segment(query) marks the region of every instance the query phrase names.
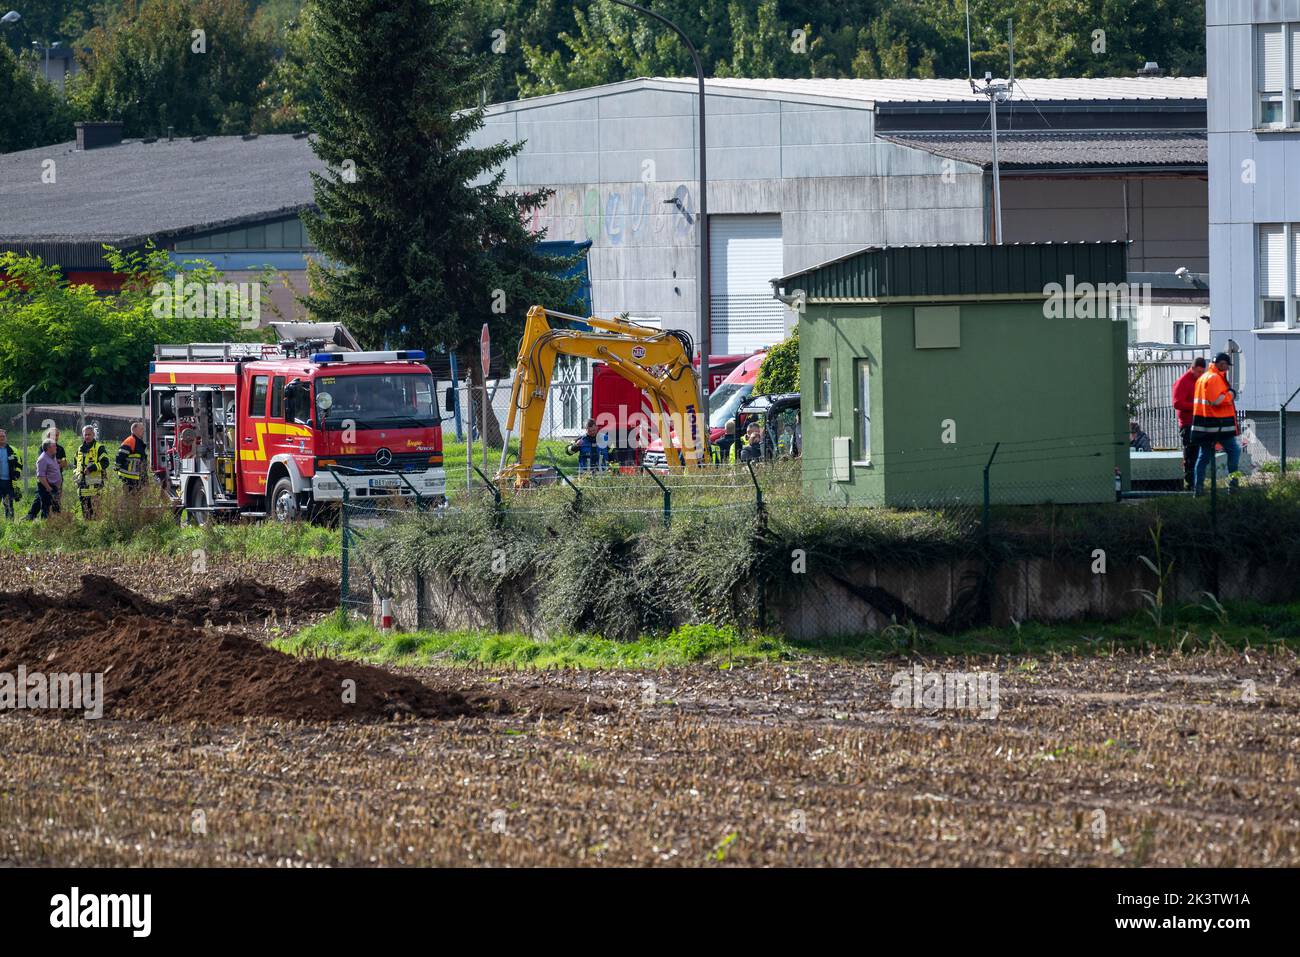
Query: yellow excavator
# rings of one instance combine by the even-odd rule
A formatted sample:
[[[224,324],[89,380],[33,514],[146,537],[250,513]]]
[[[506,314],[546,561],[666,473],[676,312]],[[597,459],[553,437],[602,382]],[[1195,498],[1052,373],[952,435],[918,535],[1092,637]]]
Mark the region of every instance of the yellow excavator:
[[[556,359],[561,355],[584,357],[602,362],[646,393],[653,413],[651,417],[671,467],[698,469],[707,463],[706,434],[698,406],[698,380],[691,361],[692,343],[686,332],[656,330],[621,319],[574,316],[535,305],[529,309],[518,356],[506,426],[505,448],[520,416],[519,453],[516,463],[506,466],[504,450],[499,478],[522,488],[531,484],[536,450]],[[589,329],[555,328],[552,320],[584,324]],[[672,422],[684,437],[674,444]]]

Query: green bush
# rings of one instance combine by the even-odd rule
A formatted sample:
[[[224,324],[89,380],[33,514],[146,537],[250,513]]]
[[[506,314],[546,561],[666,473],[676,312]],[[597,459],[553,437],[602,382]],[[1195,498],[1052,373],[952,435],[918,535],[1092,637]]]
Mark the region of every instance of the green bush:
[[[103,296],[89,285],[69,285],[57,264],[45,264],[38,256],[0,253],[0,274],[8,278],[0,284],[0,402],[16,402],[29,387],[35,387],[34,398],[44,402],[74,402],[86,385],[93,385],[92,401],[111,403],[137,403],[147,381],[148,368],[156,343],[241,340],[260,334],[241,331],[239,318],[165,318],[155,314],[154,284],[176,274],[166,252],[151,247],[143,253],[124,254],[106,246],[105,259],[114,272],[126,276],[121,292]],[[185,274],[186,282],[219,282],[221,274],[210,265],[198,261]]]
[[[798,328],[796,324],[789,338],[771,348],[767,353],[761,365],[755,382],[754,395],[776,394],[800,391],[799,345]]]

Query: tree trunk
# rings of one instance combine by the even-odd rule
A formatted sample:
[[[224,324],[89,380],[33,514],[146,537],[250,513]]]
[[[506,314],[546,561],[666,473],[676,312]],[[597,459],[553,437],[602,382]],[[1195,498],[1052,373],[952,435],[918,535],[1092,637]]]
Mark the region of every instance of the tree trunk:
[[[478,355],[473,355],[468,362],[470,383],[472,387],[470,391],[470,409],[472,413],[472,427],[481,433],[483,425],[482,412],[483,388],[484,384],[481,364]],[[502,436],[500,423],[489,401],[487,412],[487,446],[499,448],[502,446]]]

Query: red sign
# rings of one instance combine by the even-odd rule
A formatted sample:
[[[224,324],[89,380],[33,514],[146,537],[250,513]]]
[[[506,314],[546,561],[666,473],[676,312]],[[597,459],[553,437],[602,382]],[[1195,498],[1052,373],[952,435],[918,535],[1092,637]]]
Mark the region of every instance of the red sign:
[[[484,323],[482,329],[480,339],[480,356],[482,369],[484,380],[487,378],[490,364],[490,336],[488,324]]]

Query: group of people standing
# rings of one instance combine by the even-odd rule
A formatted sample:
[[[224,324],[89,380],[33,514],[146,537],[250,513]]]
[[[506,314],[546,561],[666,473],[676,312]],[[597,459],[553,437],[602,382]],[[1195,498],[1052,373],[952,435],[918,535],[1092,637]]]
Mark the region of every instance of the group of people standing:
[[[1216,447],[1222,447],[1227,457],[1230,490],[1237,488],[1240,451],[1235,403],[1236,391],[1228,380],[1231,358],[1228,353],[1218,353],[1211,365],[1202,357],[1196,357],[1190,369],[1173,385],[1172,398],[1179,422],[1186,487],[1199,496],[1202,492],[1206,473],[1216,453]]]
[[[36,494],[26,515],[26,519],[45,518],[62,510],[64,476],[69,469],[65,448],[59,443],[60,434],[58,428],[51,428],[43,436],[40,453],[36,462]],[[98,438],[95,426],[86,425],[82,431],[82,442],[75,452],[71,471],[82,516],[89,521],[94,517],[95,501],[105,488],[110,462],[108,449]],[[136,491],[143,485],[145,448],[143,422],[132,423],[131,432],[118,448],[114,467],[127,491]],[[15,503],[21,496],[22,463],[16,451],[9,445],[6,431],[0,428],[0,498],[5,518],[12,520],[15,516]]]

